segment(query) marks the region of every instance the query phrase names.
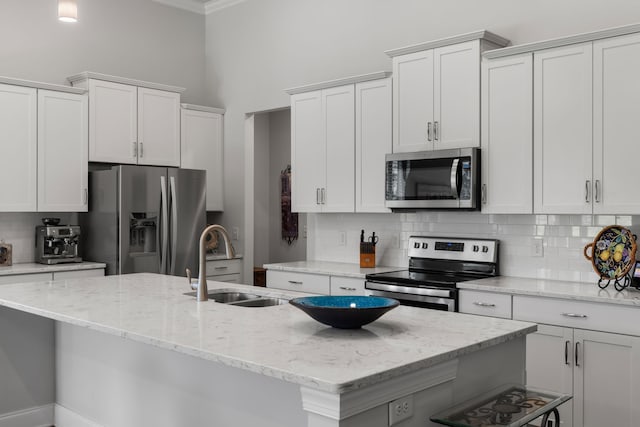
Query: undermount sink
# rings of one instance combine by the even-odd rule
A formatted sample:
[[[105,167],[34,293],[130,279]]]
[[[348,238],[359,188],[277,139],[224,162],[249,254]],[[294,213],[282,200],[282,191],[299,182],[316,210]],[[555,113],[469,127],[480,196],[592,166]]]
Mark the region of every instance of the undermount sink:
[[[243,307],[266,307],[280,305],[288,303],[288,300],[280,298],[260,296],[256,294],[230,291],[212,291],[207,294],[210,301],[231,305],[235,305]],[[196,292],[188,292],[183,295],[196,297]]]

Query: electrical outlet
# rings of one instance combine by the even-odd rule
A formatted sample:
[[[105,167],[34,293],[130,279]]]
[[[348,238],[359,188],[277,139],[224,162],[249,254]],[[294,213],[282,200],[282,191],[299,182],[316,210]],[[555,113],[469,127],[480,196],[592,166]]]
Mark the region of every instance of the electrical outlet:
[[[392,426],[400,422],[413,416],[413,412],[414,402],[413,395],[409,395],[391,402],[389,404],[389,426]]]
[[[232,227],[232,240],[236,241],[239,240],[239,227]]]
[[[346,231],[341,231],[339,232],[338,245],[341,246],[346,246],[347,242],[347,238]]]
[[[542,257],[544,253],[543,243],[543,239],[541,238],[536,238],[534,239],[533,240],[533,245],[531,249],[531,256],[536,257]]]

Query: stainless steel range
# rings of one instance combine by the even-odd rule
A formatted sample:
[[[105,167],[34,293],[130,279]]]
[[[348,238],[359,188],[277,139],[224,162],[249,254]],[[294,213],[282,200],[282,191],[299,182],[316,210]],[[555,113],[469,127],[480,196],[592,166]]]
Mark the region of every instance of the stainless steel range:
[[[368,295],[384,296],[399,300],[401,304],[448,311],[458,311],[458,294],[457,283],[470,280],[495,276],[499,275],[498,262],[498,251],[499,241],[491,239],[470,239],[435,237],[411,236],[408,243],[409,269],[367,275],[365,287]]]

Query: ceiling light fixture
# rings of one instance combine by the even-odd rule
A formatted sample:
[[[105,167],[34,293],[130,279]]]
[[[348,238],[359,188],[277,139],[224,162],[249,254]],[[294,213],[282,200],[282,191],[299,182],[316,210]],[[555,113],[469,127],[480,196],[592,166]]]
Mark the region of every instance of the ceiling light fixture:
[[[77,22],[77,0],[58,0],[58,20],[65,22]]]

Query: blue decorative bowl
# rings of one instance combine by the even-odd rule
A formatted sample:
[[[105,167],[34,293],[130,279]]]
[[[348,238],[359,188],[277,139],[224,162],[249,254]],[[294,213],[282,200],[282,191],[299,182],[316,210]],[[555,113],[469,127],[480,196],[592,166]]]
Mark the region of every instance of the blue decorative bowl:
[[[310,297],[303,297],[290,300],[291,304],[302,310],[314,319],[322,323],[336,328],[347,329],[356,329],[377,319],[385,313],[399,305],[397,300],[389,298],[373,296],[314,296]]]

